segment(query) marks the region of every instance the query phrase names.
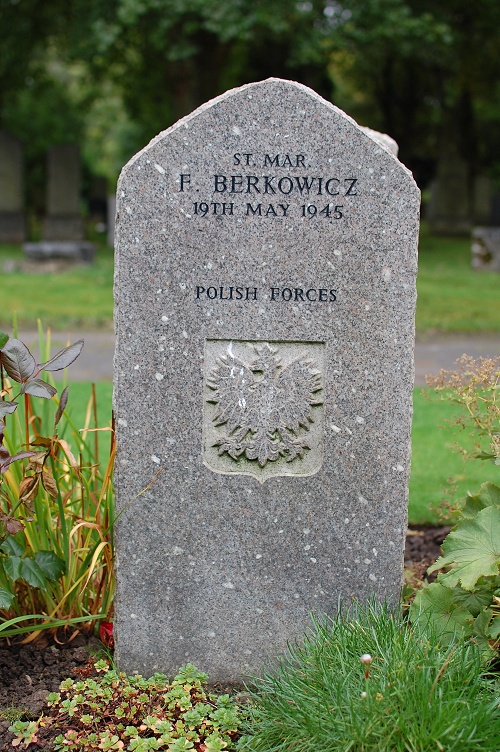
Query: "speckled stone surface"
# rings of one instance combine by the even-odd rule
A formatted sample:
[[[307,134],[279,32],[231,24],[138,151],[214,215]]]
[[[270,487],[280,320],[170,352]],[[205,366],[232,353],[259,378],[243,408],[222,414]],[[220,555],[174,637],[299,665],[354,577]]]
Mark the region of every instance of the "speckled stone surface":
[[[409,471],[419,193],[410,173],[385,146],[362,131],[350,118],[301,84],[273,79],[226,92],[158,136],[123,168],[117,191],[115,408],[118,440],[116,483],[119,518],[116,527],[117,572],[116,633],[118,664],[126,671],[173,673],[188,660],[209,673],[211,680],[233,681],[258,670],[310,625],[310,612],[334,613],[340,600],[397,599],[401,587]]]

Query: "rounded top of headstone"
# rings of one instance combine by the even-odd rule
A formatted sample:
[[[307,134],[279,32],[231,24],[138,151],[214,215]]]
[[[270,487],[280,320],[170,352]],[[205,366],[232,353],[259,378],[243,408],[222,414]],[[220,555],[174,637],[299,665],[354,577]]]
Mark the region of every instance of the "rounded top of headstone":
[[[238,135],[242,124],[249,122],[254,126],[275,126],[277,136],[281,127],[301,127],[307,122],[309,131],[330,129],[333,141],[335,131],[344,130],[348,136],[348,140],[364,141],[378,155],[383,155],[400,166],[402,171],[413,181],[412,173],[397,158],[398,144],[389,136],[359,125],[352,117],[305,85],[291,80],[272,77],[262,81],[250,83],[227,91],[205,103],[153,138],[149,144],[132,158],[123,169],[127,170],[143,153],[182,129],[190,130],[195,121],[218,112],[217,124],[222,129],[231,128],[232,133]],[[289,137],[283,132],[283,140]],[[333,122],[327,123],[328,115]],[[327,119],[321,118],[321,113]]]

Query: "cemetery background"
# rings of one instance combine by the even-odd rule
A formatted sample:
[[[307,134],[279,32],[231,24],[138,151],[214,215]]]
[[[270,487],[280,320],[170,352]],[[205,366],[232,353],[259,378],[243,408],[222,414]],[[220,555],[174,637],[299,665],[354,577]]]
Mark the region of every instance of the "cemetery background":
[[[475,210],[471,212],[471,206],[475,206],[476,199],[470,200],[470,196],[469,194],[465,204],[467,208],[463,209],[464,205],[463,201],[458,202],[454,201],[452,209],[458,205],[461,207],[458,218],[451,218],[451,227],[455,229],[459,228],[462,232],[467,230],[474,221],[479,218],[482,223],[484,219],[484,213],[475,214]],[[491,138],[486,137],[484,140],[479,140],[477,147],[473,151],[475,152],[474,157],[476,161],[472,168],[470,164],[464,172],[462,164],[462,175],[468,175],[476,169],[478,164],[481,163],[485,165],[488,164],[493,167],[493,173],[496,158],[494,152],[494,148],[488,151],[487,143],[491,145]],[[36,237],[40,232],[40,227],[42,226],[41,219],[45,213],[45,209],[41,202],[40,198],[43,193],[43,181],[39,180],[36,200],[38,201],[38,210],[37,214],[33,215],[34,219],[28,221],[27,225],[32,227],[33,236]],[[487,18],[485,9],[485,16],[481,18],[478,14],[473,19],[469,19],[465,21],[462,19],[463,26],[462,27],[462,32],[468,22],[472,23],[472,27],[476,33],[481,33],[483,28],[488,26],[495,14],[495,10],[492,5],[491,8],[488,4],[487,13],[490,14]],[[118,103],[116,111],[120,111],[120,118],[118,118],[120,125],[124,125],[124,130],[126,131],[129,142],[134,140],[136,144],[142,145],[145,141],[139,133],[139,130],[134,130],[137,125],[129,121],[124,124],[124,121],[122,120],[123,112],[121,103]],[[109,169],[109,160],[106,167],[102,172],[107,174],[110,183],[112,184],[116,173],[116,165],[126,158],[126,152],[131,153],[135,150],[136,146],[131,146],[128,150],[123,148],[123,141],[120,150],[120,157],[115,162],[115,169]],[[447,135],[442,135],[447,133],[446,128],[443,128],[444,118],[441,120],[443,112],[439,112],[435,120],[440,121],[438,127],[435,122],[432,127],[436,127],[434,134],[430,138],[430,140],[426,142],[431,144],[430,152],[436,154],[438,150],[433,148],[431,143],[437,143],[437,141],[433,142],[433,138],[436,139],[438,133],[441,129],[441,135],[446,141]],[[487,130],[494,122],[495,115],[491,111],[491,107],[486,117],[484,117],[485,109],[480,106],[476,104],[475,113],[474,113],[476,117],[478,109],[484,119],[480,124],[479,130]],[[370,40],[373,41],[373,34],[380,33],[380,38],[382,41],[386,32],[382,33],[382,31],[379,27],[373,26],[370,28],[365,28],[366,35],[366,39],[362,40],[363,44],[367,45]],[[340,99],[344,96],[346,96],[348,100],[350,94],[355,100],[353,89],[349,94],[349,85],[343,91],[343,84],[345,87],[345,81],[338,81],[341,79],[337,79],[337,93],[340,94]],[[416,167],[416,172],[423,175],[431,173],[433,168],[428,164],[418,167],[417,166],[419,161],[418,156],[415,156],[414,167]],[[374,120],[366,120],[365,123],[376,127],[380,127],[384,130],[392,131],[384,125],[380,126],[379,124],[385,117],[378,111],[377,116]],[[88,187],[90,174],[89,165],[94,165],[94,158],[92,155],[89,159],[87,151],[85,168],[86,172],[86,176],[83,177]],[[105,196],[106,191],[102,192],[99,200],[100,204],[99,214],[95,216],[102,222],[105,215],[104,212],[104,206],[103,199]],[[178,98],[175,103],[175,106],[181,106],[178,101],[185,103],[186,101],[196,103],[195,97],[192,92],[188,95]],[[490,218],[495,216],[495,202],[491,203],[491,193],[488,197],[488,192],[491,188],[491,184],[486,192],[487,196],[487,200],[486,202],[490,207],[491,211]],[[415,39],[412,39],[414,44],[418,39],[419,44],[422,37],[418,34],[431,34],[431,28],[422,28],[416,34]],[[142,14],[136,11],[145,23],[155,24],[155,21],[149,16],[146,18],[143,16],[148,14]],[[134,15],[132,12],[131,19],[122,19],[121,21],[125,28],[129,28],[128,24],[132,23]],[[92,228],[92,225],[96,225],[94,221],[92,224],[87,223],[87,232],[89,231],[95,241],[95,232]],[[440,32],[442,35],[441,40],[436,39],[436,44],[442,44],[445,36],[445,30],[443,27],[437,35],[438,38]],[[361,4],[352,3],[352,11],[355,17],[359,7],[362,11]],[[152,103],[150,102],[144,104],[143,112],[147,111],[149,106],[149,112],[152,113]],[[355,71],[360,78],[359,80],[363,80],[363,76],[368,74],[367,70],[358,71]],[[28,191],[34,192],[34,187],[36,184],[36,180],[30,181],[30,185],[27,187]],[[339,60],[339,71],[345,70],[345,60]],[[462,185],[466,184],[470,187],[470,181],[468,177],[464,178],[465,179],[460,178]],[[203,28],[203,24],[207,22],[208,17],[211,13],[207,12],[203,17],[201,25]],[[11,107],[9,117],[16,117],[19,115],[15,111],[15,106],[13,110]],[[48,90],[52,90],[57,89],[57,84],[55,87],[53,80],[47,87]],[[479,91],[481,91],[481,96],[485,96],[480,85],[475,93],[478,95],[478,102],[480,100]],[[71,128],[65,125],[63,134],[65,139]],[[488,60],[493,68],[496,63],[493,55]],[[45,40],[41,39],[37,39],[34,48],[41,42],[42,48]],[[88,188],[85,191],[88,206],[90,205],[88,199],[90,192]],[[52,65],[51,76],[55,70],[57,72],[58,64]],[[342,52],[336,51],[332,55],[332,60],[337,55],[342,56]],[[59,112],[66,111],[71,111],[72,107],[63,107]],[[370,103],[370,107],[368,107],[366,101],[364,104],[365,111],[371,108],[372,101]],[[160,125],[157,130],[166,126],[166,122],[164,120]],[[39,165],[43,160],[38,159],[43,150],[40,150],[37,160]],[[47,36],[54,39],[53,31],[55,30],[51,28],[51,33]],[[44,71],[43,77],[45,85],[47,83],[46,76],[46,71]],[[19,130],[27,129],[26,121]],[[107,130],[107,124],[101,127],[103,128],[101,132]],[[97,325],[102,325],[105,320],[105,316],[99,323]],[[487,76],[488,66],[486,68],[483,72],[485,76]],[[460,34],[456,34],[455,42],[460,38]],[[454,178],[453,176],[454,185],[456,185],[456,172]],[[318,64],[319,72],[322,68],[322,64]],[[57,76],[61,76],[60,69],[55,80],[58,81]],[[406,43],[411,42],[406,36],[405,38]],[[452,120],[454,119],[449,112],[448,117]],[[201,54],[203,50],[198,50],[196,54]],[[317,10],[316,5],[313,3],[315,13]],[[207,3],[207,9],[211,12],[213,8],[209,8]],[[61,18],[65,12],[61,9]],[[79,129],[75,128],[73,133],[76,133]],[[35,36],[39,36],[39,29],[35,35]],[[349,40],[349,44],[353,44],[353,40]],[[43,154],[46,155],[45,144]],[[425,185],[425,177],[421,179]],[[442,230],[445,229],[441,226],[437,228]],[[391,83],[391,87],[394,85],[394,79]],[[467,131],[464,127],[462,134]],[[39,65],[39,60],[37,60],[35,64]],[[403,137],[402,141],[404,142],[407,139]],[[434,167],[436,167],[436,163],[434,158]],[[158,115],[158,119],[160,117],[157,112],[154,116]],[[99,135],[96,140],[100,140],[100,135]],[[397,62],[401,65],[401,59]],[[175,70],[179,71],[179,65]],[[64,76],[58,80],[64,80]],[[311,83],[310,78],[306,82]],[[186,107],[190,108],[192,105],[190,104]],[[31,126],[35,127],[35,121]],[[470,139],[466,142],[470,145]],[[317,80],[322,79],[319,75]],[[115,142],[115,147],[118,142],[119,140]],[[478,151],[481,155],[478,158]],[[300,79],[300,75],[295,76]],[[59,95],[61,95],[61,91],[59,89]],[[376,118],[380,118],[378,123]],[[194,64],[193,69],[197,68]],[[465,193],[471,193],[466,190]],[[464,223],[464,214],[466,218]],[[7,328],[5,325],[1,328]],[[311,75],[309,70],[308,76]],[[195,74],[192,78],[196,78]],[[319,84],[317,88],[321,88]],[[152,118],[150,118],[150,122],[152,122]],[[109,144],[111,147],[111,139]],[[209,39],[212,39],[209,34]],[[445,43],[450,45],[450,42]],[[276,69],[271,72],[276,72]],[[189,81],[189,76],[186,77]],[[468,108],[464,107],[465,111]],[[427,183],[428,187],[431,184]],[[89,279],[92,275],[92,274],[89,275]],[[137,14],[135,18],[137,21]],[[349,45],[345,44],[347,48]],[[76,87],[78,90],[78,83]],[[143,125],[144,120],[143,118],[142,123]],[[455,127],[456,123],[452,125]],[[95,106],[99,109],[98,105]],[[320,10],[323,10],[321,6]],[[39,28],[43,28],[43,25]],[[63,35],[66,34],[66,30]],[[78,78],[78,72],[76,78]],[[135,103],[133,106],[137,106]],[[428,159],[428,153],[426,155]],[[411,38],[411,33],[409,35]],[[403,55],[403,60],[405,59]],[[12,114],[14,111],[14,116]],[[15,146],[13,150],[15,151]],[[457,220],[456,225],[455,220]],[[114,50],[115,54],[116,50]],[[339,74],[337,70],[338,76]],[[31,102],[33,102],[32,98]]]

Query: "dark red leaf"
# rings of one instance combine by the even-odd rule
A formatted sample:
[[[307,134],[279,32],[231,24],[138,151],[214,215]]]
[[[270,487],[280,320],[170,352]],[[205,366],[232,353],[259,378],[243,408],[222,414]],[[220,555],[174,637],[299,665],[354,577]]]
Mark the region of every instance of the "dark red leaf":
[[[110,648],[114,648],[113,622],[102,621],[99,626],[99,638],[104,645]]]
[[[7,373],[14,381],[21,383],[26,381],[34,374],[36,367],[36,362],[29,350],[24,343],[17,339],[13,338],[8,341],[0,353],[1,362]]]
[[[61,370],[67,367],[76,360],[77,357],[79,356],[84,345],[84,340],[80,340],[75,343],[67,347],[60,351],[45,363],[38,365],[38,370],[54,371]]]
[[[0,401],[0,419],[4,417],[5,415],[13,413],[17,408],[18,404],[14,402],[4,401]]]
[[[24,528],[23,524],[18,519],[14,518],[8,518],[6,525],[7,532],[12,535],[14,535],[23,530]]]
[[[54,420],[54,429],[56,428],[60,420],[67,405],[69,393],[69,387],[65,387],[61,395],[59,405],[56,412]]]
[[[10,465],[15,461],[31,457],[36,454],[35,452],[25,451],[12,456],[6,453],[7,456],[3,453],[7,451],[0,447],[0,472],[4,473],[8,470]]]
[[[49,399],[53,397],[57,392],[55,388],[39,378],[31,379],[22,386],[21,393],[25,393],[34,396]]]

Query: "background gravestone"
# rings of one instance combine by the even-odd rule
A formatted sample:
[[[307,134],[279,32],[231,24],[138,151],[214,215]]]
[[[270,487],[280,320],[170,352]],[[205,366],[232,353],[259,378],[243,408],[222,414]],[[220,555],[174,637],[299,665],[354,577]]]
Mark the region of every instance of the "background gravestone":
[[[20,243],[25,240],[24,196],[23,177],[23,160],[21,143],[5,131],[0,131],[0,243]]]
[[[209,673],[212,680],[234,680],[258,668],[310,625],[310,611],[334,613],[340,600],[397,599],[401,588],[409,470],[419,192],[409,172],[383,144],[363,132],[349,117],[302,85],[275,78],[226,92],[158,136],[123,169],[117,190],[115,407],[118,444],[116,480],[118,521],[116,525],[117,576],[116,629],[118,663],[126,671],[171,673],[188,660]]]
[[[81,172],[79,148],[75,145],[65,144],[52,146],[48,154],[47,215],[44,222],[43,233],[43,239],[49,241],[80,241],[83,237],[83,220],[81,215],[80,196]]]

